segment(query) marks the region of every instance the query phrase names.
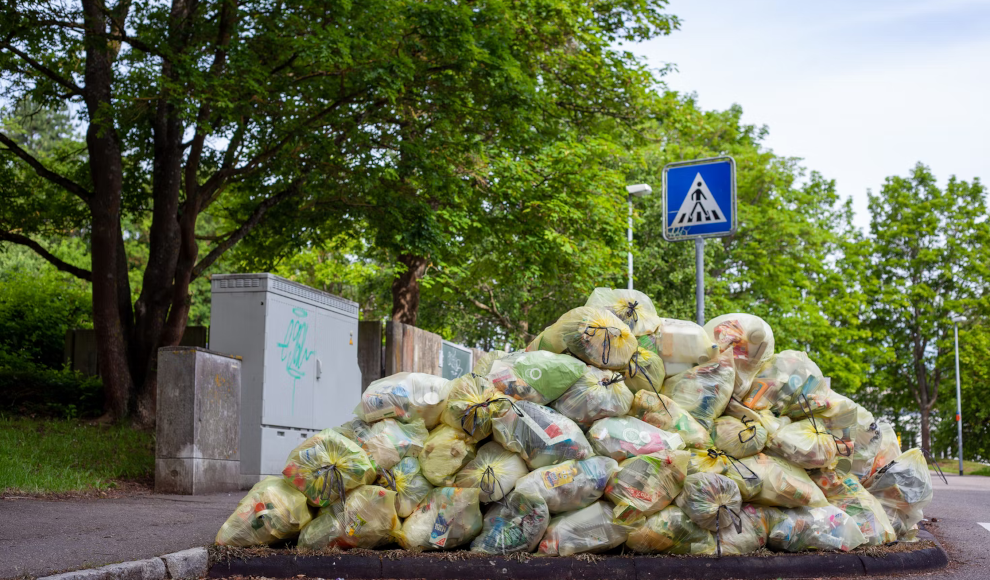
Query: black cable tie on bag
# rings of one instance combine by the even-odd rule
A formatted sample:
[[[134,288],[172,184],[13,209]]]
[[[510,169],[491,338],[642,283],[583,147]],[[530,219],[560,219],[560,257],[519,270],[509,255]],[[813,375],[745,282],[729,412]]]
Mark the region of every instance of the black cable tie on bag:
[[[477,413],[478,409],[485,409],[493,405],[502,401],[509,401],[511,408],[521,416],[522,412],[515,405],[512,399],[505,397],[497,397],[483,402],[474,404],[469,406],[461,418],[461,426],[463,430],[473,436],[477,428]],[[474,414],[471,430],[468,429],[465,424],[468,418],[473,412]]]
[[[382,478],[385,479],[386,486],[390,488],[394,491],[398,492],[396,483],[394,473],[392,469],[383,469],[379,472],[381,472]]]
[[[585,330],[584,334],[587,336],[592,338],[596,336],[598,330],[605,330],[605,338],[603,342],[602,359],[602,365],[607,365],[610,357],[611,341],[611,327],[603,326],[588,325]],[[621,335],[621,330],[619,330],[619,331]]]
[[[759,476],[739,460],[733,456],[728,454],[722,450],[714,448],[709,448],[707,451],[708,456],[713,459],[716,459],[720,456],[726,457],[739,474],[739,476],[745,480],[752,481],[758,481],[760,480]],[[738,466],[738,465],[742,465],[753,477],[744,476]]]
[[[342,474],[336,464],[333,464],[328,466],[324,466],[315,471],[316,474],[323,473],[324,481],[320,496],[321,501],[329,501],[328,491],[332,491],[335,486],[338,494],[338,501],[332,504],[334,511],[340,513],[343,509],[345,497],[345,488]]]
[[[600,381],[600,385],[604,387],[608,387],[624,380],[624,378],[621,374],[617,373],[613,373],[611,377],[602,381]]]
[[[757,434],[757,425],[755,421],[748,417],[744,416],[740,421],[747,427],[744,429],[739,431],[737,434],[739,441],[743,444],[747,443],[755,438]],[[747,431],[750,431],[751,433],[749,437],[745,441],[742,437],[742,434]],[[749,425],[750,421],[753,425]]]
[[[664,401],[649,375],[642,366],[638,364],[639,353],[637,351],[630,360],[629,367],[629,378],[632,378],[641,372],[648,382],[651,388],[657,396],[665,412],[671,417],[672,416]]]
[[[731,525],[735,528],[737,534],[742,534],[742,519],[740,514],[732,511],[729,507],[723,504],[720,504],[716,511],[716,531],[717,553],[717,557],[721,558],[722,554],[721,549],[720,532],[721,510],[725,509],[729,516]]]
[[[638,322],[638,315],[637,308],[639,304],[638,300],[631,303],[627,303],[627,308],[626,317],[632,320],[634,324]]]
[[[943,481],[948,486],[948,482],[943,471],[941,469],[936,460],[926,451],[922,447],[922,452],[926,458],[932,462],[935,467],[937,472],[943,480]]]
[[[838,437],[833,434],[831,434],[835,444],[837,453],[843,457],[850,457],[853,451],[848,442]],[[845,454],[839,448],[839,443],[841,443],[845,449]]]
[[[480,490],[491,498],[494,496],[496,485],[502,497],[498,500],[492,500],[501,504],[505,507],[509,508],[505,502],[505,493],[500,483],[496,477],[493,468],[489,465],[485,469],[479,482],[479,486]]]

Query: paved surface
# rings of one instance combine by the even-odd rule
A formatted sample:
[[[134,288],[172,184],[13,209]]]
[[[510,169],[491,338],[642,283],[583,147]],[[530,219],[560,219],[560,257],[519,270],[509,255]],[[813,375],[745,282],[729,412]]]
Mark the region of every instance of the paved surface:
[[[0,499],[0,578],[46,575],[66,570],[148,558],[193,547],[211,544],[219,528],[234,509],[243,492],[202,496],[145,495],[116,499],[96,499],[53,501],[26,499]]]

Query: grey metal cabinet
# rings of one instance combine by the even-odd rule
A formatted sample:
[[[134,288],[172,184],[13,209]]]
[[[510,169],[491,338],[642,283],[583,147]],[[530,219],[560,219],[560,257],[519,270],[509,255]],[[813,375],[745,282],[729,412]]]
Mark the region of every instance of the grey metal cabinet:
[[[213,275],[210,349],[242,357],[241,432],[241,472],[244,486],[255,482],[261,477],[280,473],[289,452],[307,437],[323,429],[339,425],[350,419],[361,394],[361,378],[357,356],[358,304],[270,274]]]

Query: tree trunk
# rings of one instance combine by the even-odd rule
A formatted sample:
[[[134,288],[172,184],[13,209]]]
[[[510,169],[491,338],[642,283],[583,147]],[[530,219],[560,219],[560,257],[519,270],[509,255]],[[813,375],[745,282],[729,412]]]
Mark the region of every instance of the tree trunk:
[[[417,320],[420,297],[420,291],[419,280],[425,273],[427,265],[427,258],[410,254],[400,254],[398,260],[407,268],[392,282],[392,297],[393,303],[392,320],[406,324],[415,325]]]
[[[930,454],[930,409],[926,406],[922,406],[920,410],[921,416],[921,447],[925,454]]]

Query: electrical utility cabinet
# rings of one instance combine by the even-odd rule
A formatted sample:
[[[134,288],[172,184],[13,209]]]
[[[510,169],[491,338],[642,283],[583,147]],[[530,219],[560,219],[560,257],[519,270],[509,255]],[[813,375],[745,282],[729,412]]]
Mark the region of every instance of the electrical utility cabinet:
[[[322,430],[349,421],[361,396],[361,375],[358,364],[358,307],[357,303],[269,274],[226,274],[212,276],[210,347],[214,351],[241,356],[243,360],[240,405],[240,465],[242,486],[249,486],[265,476],[280,474],[290,452],[307,438]]]

